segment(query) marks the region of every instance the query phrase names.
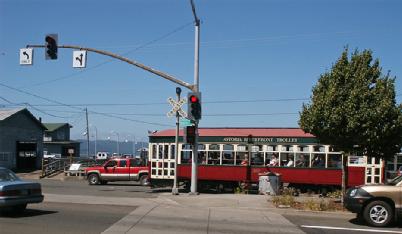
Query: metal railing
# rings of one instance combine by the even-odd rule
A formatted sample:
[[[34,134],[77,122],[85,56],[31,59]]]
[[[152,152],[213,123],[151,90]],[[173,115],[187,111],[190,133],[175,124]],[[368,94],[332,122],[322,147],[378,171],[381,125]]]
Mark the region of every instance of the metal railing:
[[[47,177],[61,173],[66,171],[70,168],[71,164],[77,163],[81,164],[82,168],[94,166],[103,164],[106,160],[97,160],[86,158],[65,158],[57,159],[49,158],[47,159],[42,159],[42,169],[41,178]]]

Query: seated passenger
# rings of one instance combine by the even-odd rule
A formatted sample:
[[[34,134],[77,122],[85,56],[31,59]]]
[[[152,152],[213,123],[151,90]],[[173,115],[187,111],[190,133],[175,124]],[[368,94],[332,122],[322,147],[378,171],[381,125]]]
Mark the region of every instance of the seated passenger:
[[[306,167],[306,161],[304,155],[300,155],[299,161],[298,159],[296,162],[296,167]]]
[[[324,167],[324,161],[320,158],[322,157],[317,156],[313,159],[312,166],[315,167]]]
[[[294,163],[293,159],[291,158],[290,158],[287,163],[286,166],[289,167],[293,167]]]
[[[278,166],[278,160],[276,156],[277,155],[272,155],[272,157],[270,161],[269,166]]]
[[[242,166],[247,166],[248,164],[248,156],[249,155],[245,154],[244,158],[241,163]]]

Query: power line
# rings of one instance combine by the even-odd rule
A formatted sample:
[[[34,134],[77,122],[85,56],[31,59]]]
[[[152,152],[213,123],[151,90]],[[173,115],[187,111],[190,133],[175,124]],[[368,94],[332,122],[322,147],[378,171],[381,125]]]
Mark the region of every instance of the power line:
[[[56,103],[56,104],[74,109],[77,109],[83,111],[83,109],[70,105],[62,103],[57,101],[42,97],[38,95],[30,93],[26,91],[9,86],[2,83],[0,83],[0,87],[1,86],[8,88],[17,92],[23,93],[37,98],[40,99],[45,100],[52,103]],[[157,123],[150,122],[126,118],[112,115],[112,114],[90,111],[91,113],[119,119],[133,122],[142,123],[151,125],[164,126],[172,127],[174,125],[169,125],[165,124]]]
[[[249,103],[270,102],[284,102],[299,101],[303,101],[310,100],[307,98],[281,98],[279,99],[261,99],[239,100],[234,100],[212,101],[206,101],[202,103],[205,104],[219,104],[238,103]],[[164,102],[157,102],[153,103],[86,103],[74,104],[70,104],[68,105],[75,106],[80,106],[84,107],[91,106],[146,106],[161,105],[165,105],[168,103]],[[61,106],[58,104],[33,104],[31,105],[38,106],[46,106],[50,107],[53,106]]]
[[[3,97],[0,97],[0,99],[1,99],[9,103],[10,104],[20,106],[29,106],[33,109],[43,114],[58,118],[67,118],[69,117],[60,116],[48,113],[40,109],[33,106],[26,102],[18,104],[19,103],[16,103],[12,102],[7,99]]]

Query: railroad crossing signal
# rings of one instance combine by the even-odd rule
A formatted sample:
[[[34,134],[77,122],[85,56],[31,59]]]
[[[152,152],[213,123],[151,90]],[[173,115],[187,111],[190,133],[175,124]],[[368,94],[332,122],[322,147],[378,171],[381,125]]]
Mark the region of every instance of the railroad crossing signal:
[[[58,35],[56,34],[47,34],[45,38],[46,45],[45,48],[45,56],[46,60],[53,60],[57,59],[58,45]]]
[[[201,119],[201,93],[199,92],[192,92],[188,94],[188,111],[187,116],[188,114],[188,119],[192,120],[197,121]]]
[[[176,115],[176,112],[178,112],[180,116],[181,116],[186,119],[187,115],[181,108],[186,102],[186,100],[184,99],[182,99],[179,101],[178,102],[171,97],[170,98],[169,96],[168,101],[172,106],[173,107],[172,110],[167,113],[168,118],[169,117],[172,117]]]

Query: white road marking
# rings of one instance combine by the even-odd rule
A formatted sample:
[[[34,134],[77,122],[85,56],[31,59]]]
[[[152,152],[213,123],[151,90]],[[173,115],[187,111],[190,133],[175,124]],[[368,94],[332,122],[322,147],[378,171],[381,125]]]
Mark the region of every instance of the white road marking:
[[[347,228],[339,227],[321,226],[315,226],[301,225],[301,227],[308,228],[322,229],[339,230],[357,231],[369,232],[384,233],[402,233],[401,231],[386,230],[374,229],[363,229]]]

